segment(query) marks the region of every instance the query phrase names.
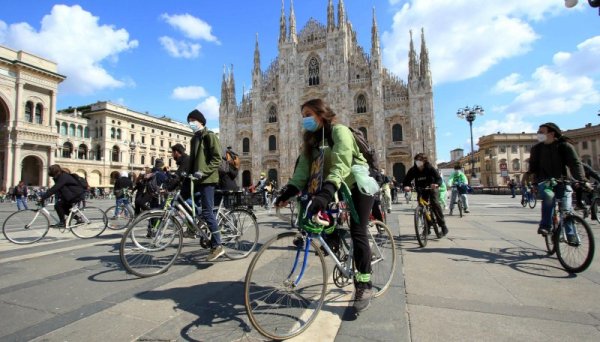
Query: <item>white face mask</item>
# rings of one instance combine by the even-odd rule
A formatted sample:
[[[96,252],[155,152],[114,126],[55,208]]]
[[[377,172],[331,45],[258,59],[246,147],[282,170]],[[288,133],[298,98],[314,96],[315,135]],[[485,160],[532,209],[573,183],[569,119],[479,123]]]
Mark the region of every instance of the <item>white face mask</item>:
[[[537,135],[537,140],[540,142],[545,142],[547,138],[547,135],[545,134],[540,134],[542,133],[538,134]]]
[[[423,163],[425,162],[419,160],[415,161],[415,165],[420,168],[421,167],[425,164]]]

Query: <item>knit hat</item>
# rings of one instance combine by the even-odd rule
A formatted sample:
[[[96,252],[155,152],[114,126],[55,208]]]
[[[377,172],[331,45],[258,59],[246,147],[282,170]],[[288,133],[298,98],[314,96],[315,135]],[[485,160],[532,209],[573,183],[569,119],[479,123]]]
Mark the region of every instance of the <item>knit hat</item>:
[[[549,130],[555,133],[555,137],[558,138],[562,136],[562,132],[558,126],[555,123],[549,122],[541,125],[539,126],[541,127],[545,127]]]
[[[198,121],[204,126],[206,126],[206,120],[204,116],[199,110],[195,109],[189,113],[187,119],[188,123],[190,120],[190,119],[194,119]]]

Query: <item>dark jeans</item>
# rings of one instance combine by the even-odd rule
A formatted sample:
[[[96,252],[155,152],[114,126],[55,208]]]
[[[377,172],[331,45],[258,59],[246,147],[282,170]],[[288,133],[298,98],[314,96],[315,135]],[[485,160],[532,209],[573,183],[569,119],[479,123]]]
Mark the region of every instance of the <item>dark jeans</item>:
[[[65,201],[65,200],[61,198],[57,198],[54,207],[57,214],[61,223],[66,223],[66,217],[73,206],[73,205],[77,203],[81,200],[80,199],[76,199],[71,201]]]
[[[374,198],[371,215],[372,214],[375,220],[383,221],[383,215],[381,211],[381,200],[378,198]]]
[[[371,253],[367,228],[371,211],[373,207],[374,200],[373,196],[362,194],[356,186],[352,190],[352,199],[360,220],[360,223],[356,223],[353,219],[350,219],[350,227],[351,237],[354,248],[354,260],[357,271],[363,274],[372,274],[371,263]]]
[[[437,190],[431,191],[433,190],[429,190],[418,193],[418,196],[424,196],[422,197],[429,201],[430,205],[432,211],[436,217],[437,222],[440,227],[446,227],[443,211],[439,201],[439,193]]]
[[[215,184],[203,184],[194,190],[201,194],[200,195],[201,217],[207,224],[209,228],[212,233],[212,237],[211,242],[213,248],[217,246],[221,245],[221,240],[217,222],[213,209],[214,205]]]

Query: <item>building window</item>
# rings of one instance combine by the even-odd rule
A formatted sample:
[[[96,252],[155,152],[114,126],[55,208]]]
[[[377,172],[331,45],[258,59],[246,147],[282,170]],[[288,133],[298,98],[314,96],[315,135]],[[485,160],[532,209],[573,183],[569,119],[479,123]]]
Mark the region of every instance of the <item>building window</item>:
[[[35,120],[34,122],[38,124],[42,124],[43,114],[43,105],[40,103],[39,102],[36,106],[35,111]]]
[[[366,97],[362,94],[358,96],[356,102],[356,113],[366,113],[367,111],[367,102]]]
[[[88,156],[88,149],[86,145],[84,144],[80,144],[82,145],[79,145],[77,153],[78,157],[78,159],[88,159],[87,154]]]
[[[154,146],[155,144],[155,138],[151,138],[151,145]]]
[[[89,128],[87,127],[85,127],[84,130],[84,138],[90,138]]]
[[[250,139],[248,138],[244,138],[243,141],[242,147],[242,151],[243,155],[248,155],[250,152]]]
[[[500,147],[499,145],[499,152],[502,153],[506,153],[506,147],[505,145],[501,145]]]
[[[57,129],[57,133],[60,133],[60,123],[59,121],[55,121],[55,125]]]
[[[530,153],[531,147],[531,145],[524,145],[524,148],[526,153]]]
[[[116,131],[115,128],[111,128],[111,134],[110,138],[113,139],[114,139],[116,135]]]
[[[512,145],[511,148],[511,153],[516,153],[518,152],[518,148],[517,145]]]
[[[320,84],[320,80],[319,76],[320,72],[320,68],[319,63],[316,57],[312,57],[309,61],[308,70],[309,68],[309,81],[308,79],[309,86],[319,85]]]
[[[588,148],[588,141],[582,141],[582,149],[587,150]]]
[[[71,143],[67,142],[63,144],[62,149],[62,157],[65,158],[71,158],[72,153],[73,151],[73,147]]]
[[[145,142],[145,136],[142,136],[141,139],[141,143],[144,144]]]
[[[275,106],[273,105],[269,108],[268,117],[268,123],[276,123],[277,121],[277,110]]]
[[[144,165],[145,163],[145,157],[143,154],[141,157],[141,164]]]
[[[116,135],[117,140],[121,140],[122,135],[121,132],[122,134],[120,127],[118,130],[117,128]]]
[[[112,150],[112,156],[111,160],[114,162],[119,162],[120,160],[120,150],[118,146],[114,146]]]
[[[33,102],[29,101],[27,101],[25,107],[25,121],[28,122],[33,122],[33,109],[34,105]]]
[[[402,126],[399,124],[395,124],[392,128],[392,141],[397,142],[402,141],[403,139],[403,135]]]
[[[94,159],[98,160],[98,161],[102,159],[102,150],[100,145],[97,145],[96,148],[96,158]]]
[[[60,134],[66,136],[67,134],[67,130],[68,128],[67,123],[63,122],[61,125],[60,132]]]
[[[81,126],[77,126],[76,133],[76,137],[77,137],[81,138],[83,135],[83,127]]]
[[[164,141],[162,140],[160,140],[160,146],[163,147],[164,147]]]
[[[131,134],[131,139],[129,140],[133,142],[135,139],[135,134]]]
[[[277,150],[277,146],[276,137],[273,135],[272,135],[268,137],[268,141],[269,151],[275,151]]]
[[[70,124],[69,129],[69,136],[75,136],[75,134],[76,128],[74,124]]]
[[[520,163],[519,159],[514,159],[512,162],[512,169],[515,171],[519,171],[520,169]]]

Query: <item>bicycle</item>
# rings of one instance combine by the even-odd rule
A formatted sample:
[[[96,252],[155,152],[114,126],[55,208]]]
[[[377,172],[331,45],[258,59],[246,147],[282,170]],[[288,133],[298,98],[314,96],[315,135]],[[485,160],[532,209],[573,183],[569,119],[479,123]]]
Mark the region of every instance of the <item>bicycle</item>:
[[[335,218],[330,222],[321,220],[316,214],[312,219],[306,216],[307,199],[302,198],[300,209],[299,231],[280,233],[266,242],[259,250],[250,263],[245,279],[244,294],[244,303],[250,321],[254,328],[266,337],[276,340],[286,339],[299,335],[313,323],[324,304],[328,280],[332,280],[337,287],[344,287],[351,283],[355,274],[352,242],[350,238],[349,229],[340,227]],[[396,255],[393,237],[388,227],[381,221],[371,221],[368,226],[368,236],[372,254],[372,269],[371,280],[376,291],[374,297],[380,296],[388,289],[394,274]],[[337,230],[337,243],[330,244],[327,234]],[[328,255],[335,265],[331,273],[328,272],[325,257]],[[343,185],[344,199],[351,198],[347,186]],[[339,207],[334,211],[328,211],[333,217],[343,212]]]
[[[139,277],[149,277],[166,272],[175,262],[180,255],[183,241],[183,225],[188,229],[193,230],[200,240],[200,247],[209,248],[212,235],[205,221],[197,214],[194,201],[191,205],[181,196],[181,189],[169,193],[163,209],[150,210],[136,217],[126,230],[121,240],[119,252],[121,262],[128,272]],[[224,207],[222,198],[216,213],[217,222],[226,257],[230,259],[241,259],[247,257],[255,247],[258,241],[259,233],[258,226],[255,215],[249,209],[238,207],[229,210]],[[192,180],[191,193],[194,193],[193,184],[200,177],[186,176]]]
[[[462,197],[465,194],[461,194],[461,191],[459,191],[459,185],[452,185],[451,195],[451,200],[453,199],[452,198],[456,198],[456,202],[459,212],[459,217],[462,218],[463,216],[464,207],[464,203]],[[450,209],[449,213],[452,217],[453,211],[453,209]]]
[[[417,240],[420,246],[424,248],[427,244],[429,234],[430,235],[432,226],[437,238],[441,238],[444,236],[442,230],[438,225],[437,220],[431,209],[430,201],[425,200],[422,195],[422,191],[428,191],[432,190],[429,186],[424,188],[418,189],[417,196],[418,204],[415,209],[414,218],[414,223]]]
[[[556,253],[558,260],[565,270],[572,273],[578,273],[587,269],[592,262],[595,251],[595,244],[593,234],[590,227],[584,219],[577,215],[571,210],[565,210],[562,206],[562,198],[556,198],[556,204],[552,219],[552,227],[549,233],[544,236],[548,255],[552,255]],[[566,180],[560,180],[553,179],[539,183],[545,185],[546,191],[553,191],[557,184],[562,183],[566,186],[574,182]],[[568,234],[569,226],[571,227],[574,234]]]
[[[599,224],[600,222],[600,217],[598,216],[600,204],[600,186],[597,184],[595,184],[593,189],[591,193],[592,193],[591,198],[589,202],[590,204],[585,206],[583,213],[584,220],[586,217],[591,216],[592,219],[596,218],[595,219]]]
[[[106,211],[107,218],[111,212],[113,216],[110,217],[109,220],[108,228],[112,230],[119,230],[124,228],[128,226],[135,217],[135,212],[133,206],[131,205],[132,201],[132,196],[131,191],[126,191],[124,199],[128,200],[126,205],[122,200],[119,205],[119,213],[117,214],[116,210],[117,206],[110,206]]]
[[[46,208],[44,202],[37,200],[37,209],[33,209],[17,211],[10,215],[5,221],[2,228],[3,235],[11,242],[17,244],[30,244],[39,241],[46,236],[50,229],[50,220],[59,222]],[[78,208],[75,203],[70,210],[64,227],[52,227],[60,229],[61,234],[68,230],[76,236],[83,239],[91,238],[99,236],[107,228],[107,219],[104,211],[99,208],[94,207]]]

